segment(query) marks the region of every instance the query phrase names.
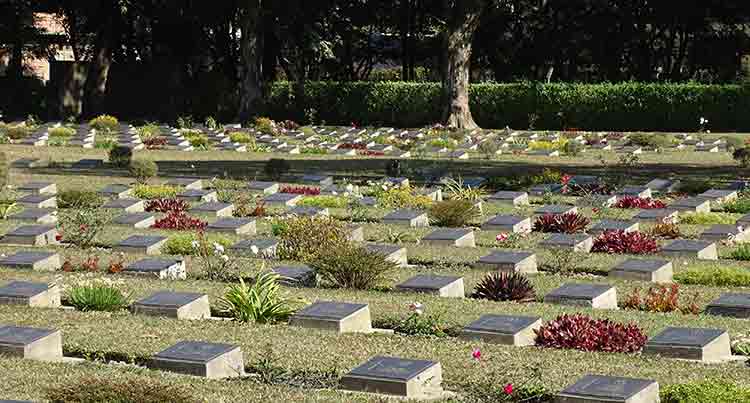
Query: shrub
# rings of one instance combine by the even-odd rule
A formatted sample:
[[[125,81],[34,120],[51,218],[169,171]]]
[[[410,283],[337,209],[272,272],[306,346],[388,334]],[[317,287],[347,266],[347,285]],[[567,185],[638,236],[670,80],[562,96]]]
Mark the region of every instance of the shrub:
[[[674,275],[675,281],[684,284],[702,285],[709,286],[725,287],[729,286],[734,287],[746,287],[750,286],[750,272],[747,268],[727,267],[719,267],[714,266],[710,267],[701,267],[691,268],[679,272]]]
[[[731,349],[733,354],[737,355],[746,356],[750,356],[750,337],[746,334],[742,334],[738,335],[734,335],[731,344]]]
[[[20,140],[25,138],[31,135],[32,129],[27,126],[19,125],[17,126],[10,126],[5,128],[4,132],[7,137],[12,140]]]
[[[623,304],[623,308],[652,312],[661,312],[659,313],[679,311],[685,314],[698,314],[700,310],[695,302],[697,295],[690,301],[684,304],[680,304],[680,289],[678,284],[673,284],[669,286],[661,285],[649,288],[644,296],[641,296],[640,289],[636,288],[626,299]]]
[[[380,187],[375,187],[373,194],[373,196],[377,199],[379,207],[391,209],[405,208],[426,209],[432,205],[433,201],[429,197],[421,195],[415,195],[410,186],[395,187],[384,185]]]
[[[564,275],[568,275],[587,271],[579,264],[581,259],[578,254],[571,249],[563,248],[554,248],[549,250],[550,258],[542,264],[542,270],[553,273]]]
[[[144,143],[149,140],[156,138],[163,138],[160,127],[157,124],[151,123],[141,126],[135,129],[141,139]]]
[[[746,402],[750,401],[750,388],[715,379],[711,379],[691,383],[667,385],[663,386],[660,393],[661,403],[714,403],[737,402]]]
[[[750,244],[740,244],[737,248],[732,251],[730,255],[732,259],[744,261],[750,261]]]
[[[561,183],[562,181],[563,174],[558,171],[546,168],[538,175],[531,176],[530,184],[542,184]]]
[[[564,314],[535,330],[536,336],[536,345],[560,349],[574,349],[586,351],[616,352],[631,353],[640,351],[648,338],[636,324],[621,324],[605,319],[595,319],[580,314],[570,315]]]
[[[645,198],[641,198],[633,196],[624,196],[619,198],[617,202],[612,206],[616,208],[629,209],[661,209],[666,208],[666,204],[662,201],[657,199]]]
[[[254,137],[252,137],[249,133],[243,132],[230,132],[228,136],[229,136],[231,142],[236,143],[248,144],[249,143],[254,143],[255,141]]]
[[[731,225],[736,223],[736,219],[725,214],[709,212],[692,212],[680,215],[680,222],[685,224],[702,225],[726,224]]]
[[[531,141],[528,145],[531,150],[554,151],[562,151],[566,146],[570,142],[566,139],[561,139],[553,141],[545,141],[541,140],[535,141]]]
[[[278,282],[281,277],[277,274],[272,272],[264,272],[255,279],[252,284],[246,284],[241,277],[238,284],[233,284],[219,301],[219,310],[240,322],[273,323],[287,320],[295,311],[290,304],[296,300],[286,298],[282,293]]]
[[[60,212],[59,216],[59,220],[63,241],[70,243],[84,249],[93,246],[98,235],[112,219],[112,213],[101,209],[97,209],[81,208],[83,209],[68,210]]]
[[[117,379],[93,378],[87,377],[75,382],[70,382],[46,388],[45,398],[54,403],[88,403],[99,402],[122,403],[160,403],[164,402],[181,403],[201,403],[200,399],[193,398],[194,393],[191,389],[163,383],[149,378],[144,376],[132,379]]]
[[[744,168],[750,167],[750,147],[744,147],[742,148],[738,148],[734,150],[732,155],[734,160],[738,163]]]
[[[208,149],[210,146],[210,142],[207,136],[198,130],[183,130],[182,133],[185,139],[189,141],[190,145],[197,149]]]
[[[113,116],[107,115],[101,115],[89,121],[89,125],[94,129],[98,131],[108,132],[112,132],[116,131],[119,127],[119,122],[117,118]]]
[[[481,201],[487,194],[483,186],[469,186],[465,185],[463,179],[460,178],[456,180],[450,178],[444,183],[444,188],[452,200],[465,200],[475,202]]]
[[[266,207],[265,209],[266,202],[259,196],[254,197],[244,193],[237,195],[234,201],[235,208],[234,213],[234,217],[262,217],[266,215]]]
[[[207,227],[208,223],[197,218],[192,217],[183,211],[169,211],[166,216],[156,221],[151,227],[157,229],[180,230],[203,230]]]
[[[277,252],[280,258],[305,262],[313,261],[322,253],[328,251],[334,251],[343,247],[347,242],[349,232],[345,223],[329,217],[321,216],[308,217],[300,216],[283,220],[284,226],[278,235],[280,239]]]
[[[264,172],[271,180],[278,181],[285,175],[287,174],[290,169],[290,165],[289,162],[283,159],[271,158],[264,167]]]
[[[422,304],[418,303],[412,303],[409,307],[412,312],[406,317],[399,317],[391,316],[372,322],[375,327],[385,329],[392,329],[394,333],[412,336],[416,335],[446,337],[448,334],[449,326],[443,322],[440,314],[424,314]]]
[[[750,197],[744,196],[725,203],[722,206],[723,211],[729,213],[734,213],[745,214],[750,213]]]
[[[280,193],[297,194],[309,196],[315,196],[320,195],[320,188],[317,187],[305,186],[283,185],[285,186],[281,186],[279,191]]]
[[[714,187],[713,181],[709,180],[686,180],[680,182],[677,190],[679,193],[694,194],[699,194],[704,192]]]
[[[345,197],[337,196],[329,196],[325,195],[323,196],[312,196],[306,197],[297,204],[300,206],[314,207],[325,208],[346,208],[349,203],[349,199]]]
[[[128,299],[112,282],[105,279],[87,279],[78,282],[71,287],[66,293],[66,298],[67,302],[78,310],[86,312],[89,311],[95,311],[114,312],[128,307]]]
[[[659,252],[659,247],[656,239],[644,233],[638,231],[626,232],[622,230],[616,230],[614,231],[606,231],[595,238],[593,243],[592,252],[596,252],[612,254],[652,254]]]
[[[163,213],[174,212],[183,212],[188,210],[189,204],[183,200],[179,199],[156,199],[154,200],[148,200],[145,204],[145,210],[148,212],[159,212]]]
[[[255,119],[255,128],[263,134],[275,136],[281,134],[281,132],[276,122],[269,118],[265,117],[259,117]]]
[[[157,175],[158,171],[158,166],[154,161],[142,159],[134,159],[130,163],[129,169],[130,175],[134,177],[138,183],[142,184],[153,178]]]
[[[58,127],[49,128],[48,133],[51,138],[67,138],[72,137],[76,133],[75,129],[70,128],[62,126]]]
[[[122,168],[127,167],[131,164],[131,160],[133,155],[132,149],[128,147],[120,146],[115,146],[109,150],[108,156],[109,162],[116,166]]]
[[[670,239],[676,239],[681,237],[681,232],[678,224],[669,222],[662,222],[654,225],[649,231],[649,235],[656,237]]]
[[[101,206],[104,202],[103,198],[95,191],[81,190],[68,190],[58,193],[57,197],[58,208],[73,209],[96,208]]]
[[[166,185],[153,185],[139,184],[133,187],[133,193],[135,197],[148,200],[174,198],[179,193],[179,188],[177,187]]]
[[[535,298],[535,291],[533,286],[525,275],[518,273],[508,273],[503,272],[499,273],[491,273],[486,276],[478,283],[471,298],[486,299],[496,301],[532,302]]]
[[[590,221],[587,217],[581,214],[570,212],[572,213],[558,214],[547,214],[537,217],[533,224],[532,231],[550,233],[566,233],[571,234],[585,231],[586,227],[589,225]]]
[[[314,259],[310,263],[320,277],[322,281],[339,288],[349,288],[365,290],[377,287],[387,280],[389,275],[397,269],[397,264],[389,260],[382,254],[374,251],[370,251],[362,247],[355,245],[343,244],[334,249],[327,249],[323,251]]]
[[[640,133],[631,135],[628,139],[628,144],[634,146],[649,147],[647,148],[661,149],[669,146],[675,143],[675,139],[672,135],[664,134],[646,134]]]
[[[168,141],[166,137],[151,137],[143,140],[143,145],[149,150],[153,150],[160,149],[167,145]]]
[[[432,205],[429,213],[432,224],[443,227],[463,227],[481,216],[481,212],[474,202],[466,200],[445,200]]]
[[[100,270],[99,263],[99,256],[91,256],[84,259],[79,263],[75,263],[71,260],[64,261],[60,269],[65,272],[97,272]]]
[[[0,152],[0,189],[5,189],[7,185],[9,174],[9,161],[6,152]]]
[[[192,233],[176,235],[170,237],[162,248],[161,252],[168,255],[187,256],[196,255],[197,253],[195,242],[199,242],[199,235]],[[205,242],[212,244],[216,243],[224,248],[228,248],[232,245],[232,241],[224,237],[216,235],[205,235],[204,238]]]

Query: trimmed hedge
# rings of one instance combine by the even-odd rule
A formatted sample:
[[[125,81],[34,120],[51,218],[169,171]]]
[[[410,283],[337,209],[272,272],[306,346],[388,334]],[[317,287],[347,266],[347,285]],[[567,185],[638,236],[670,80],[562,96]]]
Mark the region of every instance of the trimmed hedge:
[[[548,84],[520,83],[516,84],[476,84],[471,86],[470,101],[474,118],[481,127],[492,128],[512,127],[526,129],[531,114],[537,114],[535,129],[577,128],[582,130],[663,131],[696,131],[700,117],[708,118],[711,131],[750,131],[750,114],[742,113],[750,109],[750,86],[732,85],[666,84],[623,83],[619,84]],[[380,125],[402,127],[419,127],[440,121],[440,83],[368,82],[306,82],[303,97],[299,97],[292,82],[277,82],[272,85],[267,103],[267,113],[276,120],[289,119],[301,121],[311,112],[320,120],[330,124]]]

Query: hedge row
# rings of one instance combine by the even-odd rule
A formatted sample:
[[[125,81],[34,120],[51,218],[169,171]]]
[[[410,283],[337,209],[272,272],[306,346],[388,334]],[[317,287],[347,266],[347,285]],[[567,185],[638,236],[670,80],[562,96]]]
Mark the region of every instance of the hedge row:
[[[474,118],[481,127],[492,128],[510,127],[524,129],[529,127],[530,116],[536,115],[536,129],[578,128],[583,130],[662,131],[692,131],[698,129],[699,118],[704,117],[710,121],[709,128],[713,131],[750,131],[750,86],[732,85],[656,84],[627,83],[619,84],[522,84],[476,84],[470,88],[470,101]],[[311,116],[328,124],[343,124],[376,125],[402,127],[419,127],[440,121],[440,83],[368,82],[312,82],[305,85],[303,98],[298,96],[298,89],[290,82],[273,83],[267,103],[268,112],[274,119],[292,119],[302,121]]]

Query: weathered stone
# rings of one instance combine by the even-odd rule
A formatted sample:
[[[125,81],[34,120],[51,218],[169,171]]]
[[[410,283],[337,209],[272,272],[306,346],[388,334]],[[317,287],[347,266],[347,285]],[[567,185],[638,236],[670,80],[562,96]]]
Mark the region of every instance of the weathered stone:
[[[147,297],[137,301],[132,304],[131,309],[135,314],[144,314],[154,316],[166,316],[181,319],[190,320],[205,319],[211,317],[208,295],[200,293],[160,291]]]
[[[542,327],[542,321],[540,317],[515,316],[505,315],[483,315],[477,320],[463,328],[460,334],[460,337],[467,340],[480,340],[484,342],[517,346],[527,346],[534,345],[536,337],[535,331]]]
[[[593,238],[586,234],[569,234],[555,233],[540,242],[539,245],[544,247],[557,248],[571,249],[575,252],[589,253],[593,245]]]
[[[697,258],[703,260],[718,260],[718,254],[716,244],[712,242],[693,240],[682,240],[678,239],[661,248],[661,253],[666,255],[680,257],[688,257]]]
[[[160,254],[162,246],[166,243],[167,239],[166,237],[158,236],[151,236],[133,235],[124,240],[121,241],[112,248],[115,250],[130,253],[134,253],[150,255]]]
[[[19,305],[34,307],[55,308],[61,306],[60,295],[60,290],[57,286],[44,283],[38,283],[23,281],[13,281],[0,288],[0,304]]]
[[[537,264],[536,255],[531,252],[501,251],[493,251],[493,252],[479,259],[475,265],[475,267],[483,269],[495,270],[503,272],[537,273]]]
[[[63,360],[62,347],[62,336],[59,330],[26,327],[6,326],[0,326],[0,355],[6,355],[19,357],[32,360],[52,362],[59,362]]]
[[[367,304],[359,304],[339,302],[318,301],[296,312],[290,319],[289,325],[316,329],[331,330],[341,333],[358,332],[368,333],[372,331],[370,313],[369,308]]]
[[[340,382],[341,387],[346,390],[401,396],[406,398],[423,400],[431,398],[439,398],[442,393],[442,369],[440,363],[431,361],[415,360],[409,360],[393,357],[375,356],[343,377]]]
[[[388,260],[393,262],[397,264],[402,267],[406,267],[408,265],[407,256],[407,249],[404,247],[396,245],[378,244],[366,244],[365,247],[369,251],[381,254]]]
[[[218,232],[242,235],[256,235],[256,220],[249,218],[220,218],[220,219],[208,225],[206,230],[212,232]]]
[[[186,267],[184,261],[177,259],[156,259],[150,258],[152,259],[143,259],[133,263],[124,268],[122,273],[126,274],[152,276],[162,279],[186,279]]]
[[[47,225],[26,225],[24,226],[18,227],[4,235],[0,243],[7,244],[13,244],[39,246],[53,245],[58,243],[57,238],[58,232],[55,226]]]
[[[616,289],[610,285],[594,284],[567,283],[547,294],[544,298],[544,303],[549,303],[590,307],[596,309],[617,309],[617,302]]]
[[[527,233],[531,232],[531,220],[529,217],[525,217],[505,215],[497,215],[484,223],[481,228],[486,231],[495,231],[513,233]]]
[[[710,212],[710,201],[702,198],[689,198],[684,198],[678,199],[669,205],[669,209],[680,211],[686,211],[704,213]]]
[[[606,376],[594,375],[587,375],[582,378],[556,395],[555,403],[660,403],[659,384],[652,380]]]
[[[215,379],[239,377],[244,375],[244,364],[243,357],[240,347],[234,345],[193,341],[181,341],[155,355],[148,364],[148,368]]]
[[[123,199],[113,199],[104,204],[103,208],[111,209],[122,210],[127,213],[141,213],[145,211],[145,202],[141,200],[133,199],[121,198]]]
[[[17,199],[16,202],[19,206],[26,208],[33,208],[46,209],[44,208],[57,209],[57,202],[56,195],[52,194],[31,194],[24,196]]]
[[[639,230],[639,222],[633,222],[620,220],[602,219],[591,227],[588,232],[593,235],[598,234],[609,231],[618,231],[631,232]]]
[[[49,182],[31,182],[18,186],[17,191],[34,194],[38,194],[57,195],[57,187],[55,183]]]
[[[509,191],[499,191],[490,196],[487,201],[497,203],[508,203],[514,205],[514,206],[527,205],[529,204],[529,197],[527,192]]]
[[[554,215],[572,213],[577,213],[578,211],[577,207],[573,206],[565,205],[545,205],[537,208],[534,212],[535,214],[540,215],[545,215],[549,214]]]
[[[155,224],[156,220],[156,216],[152,213],[140,212],[142,213],[129,213],[123,214],[114,218],[112,222],[113,224],[127,226],[140,229],[145,228],[149,228]]]
[[[728,333],[724,330],[718,329],[694,328],[669,327],[649,340],[643,348],[643,354],[656,355],[672,358],[676,358],[709,362],[717,362],[725,360],[731,356],[730,341]]]
[[[401,210],[397,210],[386,215],[382,220],[383,224],[402,225],[413,227],[425,227],[429,226],[429,220],[427,214],[423,212],[413,210],[403,209]]]
[[[708,304],[705,310],[707,314],[733,317],[737,318],[750,319],[750,294],[744,293],[724,293],[717,299]]]
[[[248,189],[252,191],[261,192],[265,194],[273,194],[279,192],[279,184],[275,182],[252,181],[248,185]]]
[[[295,206],[303,198],[302,195],[297,194],[277,193],[276,193],[265,196],[263,199],[264,202],[269,205]]]
[[[190,211],[194,213],[210,215],[218,217],[232,217],[235,209],[234,205],[230,203],[214,202],[207,202],[191,208]]]
[[[11,215],[9,218],[13,220],[24,221],[28,221],[39,224],[55,224],[58,222],[57,211],[53,209],[24,208],[21,212]]]
[[[425,275],[417,275],[395,286],[395,289],[400,291],[419,292],[435,294],[441,297],[464,298],[464,285],[462,277],[448,276],[442,276],[427,274]]]
[[[609,272],[609,277],[624,279],[661,283],[671,283],[673,279],[673,267],[671,261],[659,260],[633,259],[629,259],[613,267]]]
[[[472,248],[476,246],[475,243],[474,231],[471,229],[438,229],[429,234],[421,239],[421,243],[428,245],[444,246],[467,247]]]

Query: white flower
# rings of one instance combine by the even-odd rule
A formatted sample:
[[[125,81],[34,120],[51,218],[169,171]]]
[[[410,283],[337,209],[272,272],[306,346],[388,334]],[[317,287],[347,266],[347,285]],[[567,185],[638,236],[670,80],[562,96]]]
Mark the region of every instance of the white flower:
[[[224,252],[224,248],[221,244],[214,242],[213,244],[214,250],[218,253],[222,253]]]
[[[229,256],[225,255],[221,255],[221,259],[225,261],[225,262],[229,261]]]
[[[199,241],[195,240],[194,239],[191,243],[191,246],[195,249],[199,248],[200,244]]]
[[[257,246],[253,245],[252,244],[251,249],[250,247],[252,253],[256,255],[259,253],[259,248]]]

